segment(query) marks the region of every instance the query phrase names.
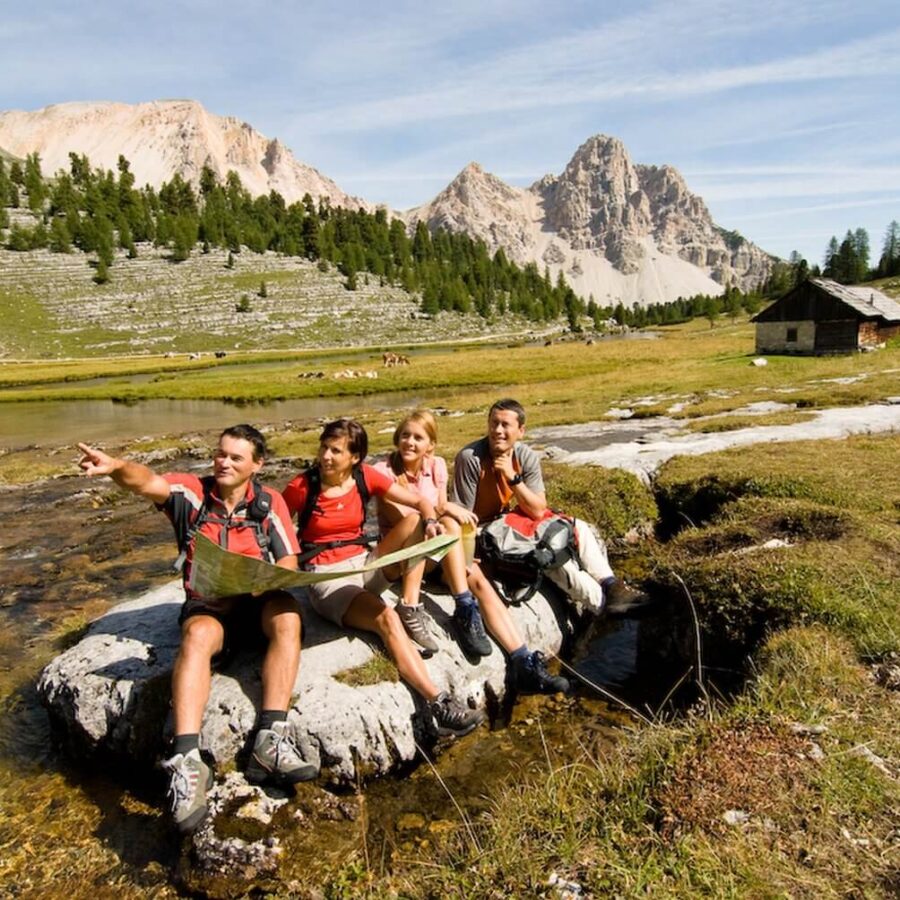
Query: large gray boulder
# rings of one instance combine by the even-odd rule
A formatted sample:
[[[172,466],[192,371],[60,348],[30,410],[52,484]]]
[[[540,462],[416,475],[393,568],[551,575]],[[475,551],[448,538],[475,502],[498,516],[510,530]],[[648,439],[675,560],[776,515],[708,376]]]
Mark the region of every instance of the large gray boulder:
[[[150,764],[162,749],[169,707],[169,678],[179,644],[178,615],[183,596],[180,582],[175,581],[135,599],[122,603],[91,624],[81,640],[52,661],[39,677],[38,690],[69,750],[78,755]],[[422,701],[402,682],[383,681],[362,685],[348,684],[336,675],[365,665],[384,649],[374,635],[339,629],[303,605],[303,650],[289,717],[297,742],[309,760],[320,764],[333,782],[353,782],[359,776],[381,775],[416,758],[417,744],[432,743],[432,724]],[[202,725],[201,743],[222,767],[236,760],[254,726],[261,694],[261,652],[243,651],[213,677],[211,694]],[[467,660],[453,637],[449,620],[454,605],[450,595],[429,589],[422,598],[434,620],[439,651],[425,663],[437,686],[478,708],[502,702],[506,691],[506,657],[495,644],[492,654],[474,664]],[[529,647],[556,654],[571,626],[570,607],[560,598],[537,594],[526,604],[510,610]]]

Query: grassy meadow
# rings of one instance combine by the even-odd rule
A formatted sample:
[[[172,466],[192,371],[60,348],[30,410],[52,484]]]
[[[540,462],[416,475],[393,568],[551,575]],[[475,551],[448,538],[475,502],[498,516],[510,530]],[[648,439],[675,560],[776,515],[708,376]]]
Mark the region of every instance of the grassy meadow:
[[[891,897],[900,892],[900,733],[896,727],[900,705],[900,436],[888,433],[836,441],[765,445],[669,461],[648,488],[624,472],[547,465],[550,502],[598,523],[610,542],[618,570],[695,610],[701,644],[686,681],[695,685],[695,702],[687,709],[657,709],[650,725],[637,723],[611,748],[552,746],[516,778],[494,784],[476,816],[437,827],[415,845],[390,854],[368,845],[363,827],[356,850],[331,867],[316,886],[305,884],[299,861],[284,860],[285,894],[275,885],[266,896],[385,897],[518,897],[551,895],[547,880],[557,874],[595,897]],[[532,426],[587,422],[628,407],[638,417],[667,414],[703,431],[800,421],[818,408],[864,404],[900,396],[900,341],[877,353],[818,358],[770,357],[765,367],[753,367],[753,326],[739,319],[662,329],[657,339],[532,342],[496,336],[491,344],[444,344],[413,355],[409,367],[382,369],[380,338],[349,337],[343,350],[232,352],[225,358],[148,355],[0,363],[0,401],[9,412],[17,401],[40,399],[224,399],[247,401],[389,392],[418,397],[442,411],[439,451],[448,456],[483,430],[485,410],[501,394],[523,400]],[[40,840],[45,814],[24,811],[0,827],[2,846],[19,846],[0,867],[4,878],[28,869],[33,883],[66,888],[74,865],[21,850]],[[0,479],[9,485],[72,471],[71,454],[46,451],[0,455]],[[312,457],[320,425],[313,421],[282,424],[269,431],[273,452],[282,457]],[[108,845],[91,835],[78,843],[80,883],[97,885],[110,864]],[[198,447],[211,436],[171,434],[112,448],[137,455],[156,449]],[[397,409],[362,413],[375,452],[387,448]],[[757,417],[739,411],[765,400],[794,406]],[[335,379],[346,368],[378,370],[378,379]],[[140,888],[123,884],[121,896],[140,896]],[[394,677],[389,665],[364,677]],[[321,380],[298,377],[310,369],[325,373]],[[78,812],[91,830],[91,804]]]

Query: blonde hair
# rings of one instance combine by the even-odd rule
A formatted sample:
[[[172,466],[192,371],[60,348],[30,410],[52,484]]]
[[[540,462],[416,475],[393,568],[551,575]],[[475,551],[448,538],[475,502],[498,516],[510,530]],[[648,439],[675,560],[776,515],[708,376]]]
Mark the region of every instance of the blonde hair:
[[[437,444],[437,424],[434,416],[429,410],[419,409],[408,414],[397,426],[393,435],[393,443],[395,448],[399,447],[400,438],[405,427],[411,422],[415,422],[423,428],[433,445]],[[405,485],[408,483],[402,461],[399,453],[396,449],[390,455],[388,459],[390,467],[397,477],[398,483]],[[428,455],[433,455],[433,451]]]

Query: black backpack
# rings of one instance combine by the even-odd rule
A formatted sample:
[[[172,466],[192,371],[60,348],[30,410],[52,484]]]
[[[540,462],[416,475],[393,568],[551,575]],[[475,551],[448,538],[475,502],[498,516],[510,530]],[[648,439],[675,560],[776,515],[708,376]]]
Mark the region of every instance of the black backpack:
[[[536,522],[524,514],[514,511],[500,515],[488,523],[480,530],[476,555],[489,578],[494,581],[505,601],[515,603],[526,602],[540,588],[545,571],[559,568],[570,560],[578,560],[573,518],[550,512]]]
[[[312,559],[324,550],[351,545],[368,545],[377,542],[378,536],[364,533],[370,496],[361,465],[354,466],[352,470],[357,490],[362,502],[363,516],[360,526],[363,532],[359,537],[351,539],[320,542],[303,541],[302,535],[316,509],[319,496],[321,492],[321,473],[318,465],[312,465],[302,473],[307,482],[307,493],[303,509],[297,515],[297,536],[301,546],[301,552],[298,556],[298,565],[302,565]]]
[[[227,548],[227,532],[233,528],[252,527],[263,559],[272,562],[272,555],[270,550],[268,532],[264,524],[271,510],[271,496],[264,491],[260,483],[255,478],[251,482],[254,496],[247,507],[246,518],[235,520],[221,518],[213,513],[212,492],[215,485],[215,476],[206,476],[201,479],[203,499],[197,515],[178,543],[179,555],[172,567],[179,572],[183,570],[189,546],[203,524],[208,521],[215,521],[222,525],[221,546]]]

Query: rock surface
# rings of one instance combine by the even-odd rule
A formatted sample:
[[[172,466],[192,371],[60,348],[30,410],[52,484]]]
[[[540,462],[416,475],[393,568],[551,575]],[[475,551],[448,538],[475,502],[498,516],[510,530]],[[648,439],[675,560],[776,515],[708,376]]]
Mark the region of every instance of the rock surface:
[[[121,604],[91,624],[80,641],[48,664],[38,681],[38,691],[70,750],[79,755],[100,753],[115,760],[137,760],[149,765],[161,751],[169,702],[169,676],[179,643],[178,614],[182,598],[180,582],[176,581]],[[300,673],[294,690],[290,719],[298,745],[310,761],[320,764],[331,781],[351,784],[359,775],[381,775],[417,757],[417,744],[434,742],[433,726],[421,700],[401,682],[384,681],[363,686],[347,684],[335,677],[339,672],[365,665],[381,648],[375,636],[338,629],[303,606],[304,636]],[[238,758],[254,726],[261,693],[261,652],[241,651],[225,669],[215,674],[200,741],[221,766]],[[468,662],[450,632],[451,596],[429,590],[423,599],[435,622],[439,651],[425,664],[438,687],[481,709],[502,699],[506,691],[506,661],[499,647],[476,664]],[[566,610],[561,601],[537,595],[528,604],[510,610],[529,647],[556,653],[569,627]]]
[[[61,168],[69,170],[69,152],[86,155],[92,166],[115,170],[120,153],[125,156],[139,185],[150,184],[157,187],[177,173],[197,187],[204,164],[210,167],[223,182],[229,170],[237,171],[244,186],[255,196],[278,191],[288,203],[301,200],[307,192],[315,199],[326,198],[332,206],[369,207],[364,201],[349,195],[315,169],[297,160],[288,148],[275,139],[269,139],[238,118],[215,116],[194,100],[161,100],[133,105],[110,102],[74,102],[51,105],[35,111],[0,111],[0,147],[21,158],[33,152],[39,153],[44,173],[48,176]]]
[[[683,455],[698,455],[762,443],[777,443],[807,440],[837,440],[859,434],[873,434],[900,430],[900,408],[888,403],[875,403],[864,406],[812,410],[812,420],[784,425],[753,426],[713,433],[683,432],[684,421],[661,416],[633,421],[587,422],[572,426],[552,426],[529,429],[529,438],[544,456],[561,463],[623,469],[632,472],[647,484],[662,464],[672,457]],[[733,411],[752,415],[752,408]]]
[[[602,305],[618,303],[645,305],[703,293],[719,295],[728,283],[746,290],[756,287],[768,276],[773,259],[744,238],[716,227],[703,200],[690,192],[680,174],[671,166],[634,165],[621,141],[599,134],[583,143],[560,176],[547,175],[527,189],[513,188],[472,162],[430,203],[408,211],[406,220],[468,233],[485,241],[492,253],[501,247],[517,263],[536,262],[541,270],[547,264],[554,279],[561,272],[581,296],[592,296]]]

